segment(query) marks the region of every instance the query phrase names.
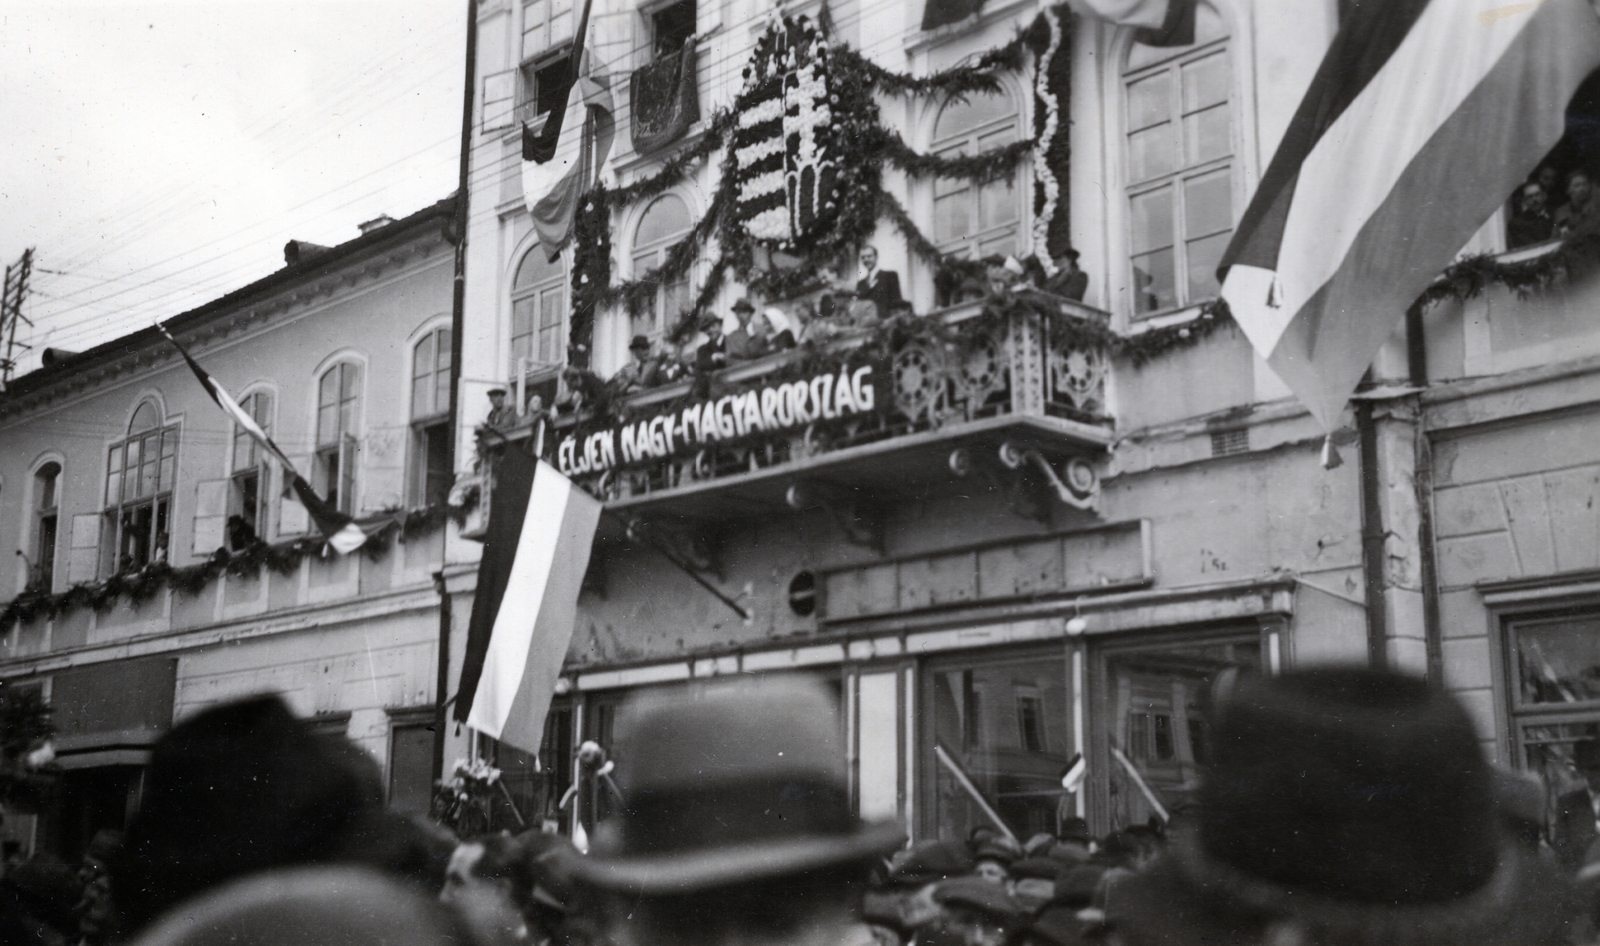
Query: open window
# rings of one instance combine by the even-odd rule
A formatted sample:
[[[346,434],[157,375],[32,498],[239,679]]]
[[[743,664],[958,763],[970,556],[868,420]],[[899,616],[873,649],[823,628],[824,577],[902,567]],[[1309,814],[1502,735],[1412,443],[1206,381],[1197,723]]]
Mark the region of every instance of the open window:
[[[442,505],[447,499],[451,483],[449,431],[449,402],[452,335],[449,327],[429,331],[413,349],[412,370],[412,395],[410,411],[411,445],[408,487],[409,501],[414,506]]]
[[[650,13],[652,59],[660,59],[677,54],[688,40],[695,35],[697,27],[697,0],[679,0]]]
[[[49,593],[53,588],[53,577],[59,527],[59,489],[61,465],[52,461],[44,464],[35,471],[33,479],[33,546],[27,587],[31,591]]]
[[[518,97],[518,117],[524,122],[531,122],[550,111],[557,104],[560,90],[568,76],[570,64],[569,46],[575,26],[574,0],[530,0],[523,5],[523,32]]]
[[[270,466],[258,442],[244,428],[236,426],[233,434],[231,468],[229,482],[227,543],[235,551],[248,547],[266,536],[268,500],[270,493]],[[271,436],[272,396],[270,392],[257,391],[249,393],[239,401],[240,406],[264,432]]]
[[[326,371],[319,379],[314,486],[328,504],[342,512],[349,513],[354,509],[355,480],[359,442],[358,438],[361,386],[361,367],[353,362],[341,362]]]
[[[178,427],[164,425],[161,409],[154,400],[146,400],[137,407],[128,427],[127,436],[109,449],[101,536],[99,573],[101,577],[136,571],[152,563],[167,561],[171,524],[171,500],[176,471]]]

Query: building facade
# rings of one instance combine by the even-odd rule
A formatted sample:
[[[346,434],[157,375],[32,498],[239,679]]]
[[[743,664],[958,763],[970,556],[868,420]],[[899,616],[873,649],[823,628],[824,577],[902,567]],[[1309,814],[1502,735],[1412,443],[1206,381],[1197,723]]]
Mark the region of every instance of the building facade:
[[[399,220],[375,220],[358,239],[330,248],[291,242],[283,270],[165,323],[172,333],[287,453],[319,493],[350,515],[390,514],[393,522],[358,553],[340,557],[327,549],[279,470],[211,400],[171,344],[150,328],[80,353],[55,353],[41,369],[17,379],[0,400],[0,530],[16,553],[0,655],[0,688],[38,690],[53,710],[58,790],[40,814],[9,812],[5,828],[27,845],[75,858],[99,827],[119,827],[137,801],[150,744],[177,719],[228,698],[279,691],[321,730],[347,734],[383,764],[392,805],[425,812],[431,795],[441,601],[435,577],[442,570],[448,474],[453,199]]]

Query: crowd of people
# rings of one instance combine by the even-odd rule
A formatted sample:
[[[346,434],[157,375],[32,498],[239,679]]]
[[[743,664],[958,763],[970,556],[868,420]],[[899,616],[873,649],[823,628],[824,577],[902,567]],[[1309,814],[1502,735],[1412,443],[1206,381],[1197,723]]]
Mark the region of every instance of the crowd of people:
[[[1510,216],[1507,225],[1507,244],[1510,249],[1555,239],[1600,233],[1600,195],[1595,192],[1594,177],[1582,167],[1563,174],[1550,164],[1543,164],[1521,185],[1513,196]]]
[[[820,684],[788,678],[716,689],[697,698],[646,695],[628,706],[618,731],[617,812],[592,827],[582,852],[564,835],[537,830],[458,839],[435,824],[385,810],[377,765],[352,742],[315,733],[274,696],[215,707],[179,724],[155,746],[140,806],[125,832],[101,831],[78,866],[9,857],[0,884],[0,943],[157,946],[312,944],[412,946],[1017,946],[1248,944],[1295,946],[1537,946],[1594,942],[1596,852],[1565,866],[1545,836],[1541,789],[1488,764],[1464,706],[1416,678],[1365,669],[1321,668],[1268,676],[1224,676],[1209,696],[1210,755],[1195,803],[1160,821],[1092,838],[1084,821],[1067,817],[1054,832],[1020,838],[997,819],[960,837],[907,842],[899,824],[854,816],[834,700]]]

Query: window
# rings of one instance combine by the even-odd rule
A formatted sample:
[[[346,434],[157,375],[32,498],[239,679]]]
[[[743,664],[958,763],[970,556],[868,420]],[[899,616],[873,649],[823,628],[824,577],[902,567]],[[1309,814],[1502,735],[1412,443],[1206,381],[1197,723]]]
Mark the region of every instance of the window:
[[[1197,11],[1196,44],[1178,49],[1132,45],[1123,76],[1130,268],[1136,316],[1191,304],[1218,294],[1215,269],[1230,239],[1234,217],[1233,124],[1230,100],[1231,77],[1223,23],[1215,10],[1201,3]]]
[[[434,742],[434,713],[430,710],[421,712],[407,711],[394,713],[390,719],[388,767],[388,802],[390,808],[408,814],[427,815],[432,801]]]
[[[560,260],[549,262],[541,246],[536,246],[524,256],[513,281],[512,296],[512,327],[511,350],[513,376],[537,367],[558,366],[564,363],[565,349],[564,329],[567,304],[567,281]]]
[[[560,43],[571,39],[575,28],[573,9],[573,0],[529,0],[524,5],[522,52],[521,59],[525,61],[533,59]]]
[[[550,112],[569,73],[569,56],[565,47],[573,34],[575,23],[572,0],[531,0],[524,5],[521,65],[521,84],[519,118],[526,122]]]
[[[413,351],[411,416],[412,446],[409,482],[410,500],[416,506],[443,504],[447,498],[451,483],[449,429],[449,403],[452,335],[450,328],[440,328],[427,333]]]
[[[1261,665],[1262,647],[1258,628],[1199,641],[1181,641],[1108,648],[1102,663],[1104,701],[1110,717],[1097,729],[1102,761],[1090,767],[1106,774],[1097,781],[1112,829],[1145,823],[1155,811],[1144,791],[1150,790],[1169,812],[1189,798],[1197,786],[1206,740],[1206,706],[1212,681],[1223,669],[1255,670]],[[1138,781],[1128,772],[1130,767],[1139,773]]]
[[[359,421],[361,370],[357,363],[343,362],[329,369],[319,380],[316,430],[315,485],[329,505],[345,513],[352,512],[358,449],[357,429]]]
[[[235,550],[247,547],[267,534],[267,501],[270,489],[270,468],[263,450],[253,437],[241,427],[236,426],[233,435],[228,517],[228,545]],[[265,433],[271,434],[272,396],[270,392],[258,391],[247,395],[238,402],[240,406]]]
[[[530,828],[548,821],[560,822],[564,831],[567,822],[558,806],[572,782],[575,756],[574,735],[574,707],[564,699],[558,698],[552,702],[546,718],[537,760],[527,753],[479,734],[479,756],[501,770],[501,782],[506,788],[506,793],[491,802],[489,829],[520,830],[519,814]],[[515,804],[517,816],[506,809]]]
[[[640,279],[651,270],[662,265],[670,248],[685,237],[693,226],[688,207],[682,198],[672,194],[664,194],[646,209],[636,230],[632,260],[634,279]],[[632,317],[631,334],[659,337],[690,305],[689,280],[684,278],[674,282],[657,285],[654,304]]]
[[[921,780],[929,797],[924,806],[930,821],[928,836],[965,838],[971,828],[989,822],[954,775],[953,766],[960,767],[1018,837],[1060,830],[1060,817],[1075,817],[1076,809],[1064,797],[1059,777],[1078,748],[1072,744],[1071,707],[1065,656],[1060,648],[1018,654],[960,656],[932,662],[924,677],[923,738],[933,743],[922,750],[928,777]],[[939,759],[936,746],[950,758],[951,765]]]
[[[166,562],[170,533],[171,495],[176,469],[177,427],[163,427],[160,409],[154,401],[145,401],[135,410],[126,438],[109,450],[100,561],[101,577],[140,569],[153,562]]]
[[[980,259],[994,254],[1015,255],[1020,251],[1021,198],[1015,173],[983,183],[966,180],[937,178],[934,184],[934,239],[942,251],[970,259]],[[969,155],[993,150],[1018,140],[1021,117],[1012,97],[1002,94],[949,102],[942,109],[935,124],[931,150],[942,156]]]
[[[659,59],[679,53],[686,41],[696,33],[697,10],[695,0],[681,0],[657,11],[650,15],[653,59]]]
[[[1522,764],[1543,777],[1547,786],[1557,787],[1581,784],[1582,776],[1574,757],[1580,744],[1600,741],[1600,614],[1589,613],[1519,619],[1509,622],[1506,637],[1510,691],[1516,743]]]
[[[53,589],[53,573],[59,528],[59,500],[58,495],[61,467],[57,462],[47,462],[34,473],[33,494],[33,555],[27,587],[31,590],[48,593]]]
[[[557,55],[553,57],[544,57],[534,62],[525,63],[522,68],[522,121],[530,121],[549,112],[560,104],[560,93],[568,76],[570,57],[566,55]]]

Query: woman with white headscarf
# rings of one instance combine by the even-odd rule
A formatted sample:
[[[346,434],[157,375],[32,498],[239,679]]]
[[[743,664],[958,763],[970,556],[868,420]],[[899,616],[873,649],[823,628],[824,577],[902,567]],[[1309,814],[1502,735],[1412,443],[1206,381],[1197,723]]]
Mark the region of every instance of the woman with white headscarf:
[[[794,348],[796,341],[790,318],[782,309],[775,307],[767,307],[760,315],[768,324],[768,343],[770,351],[779,351]]]

